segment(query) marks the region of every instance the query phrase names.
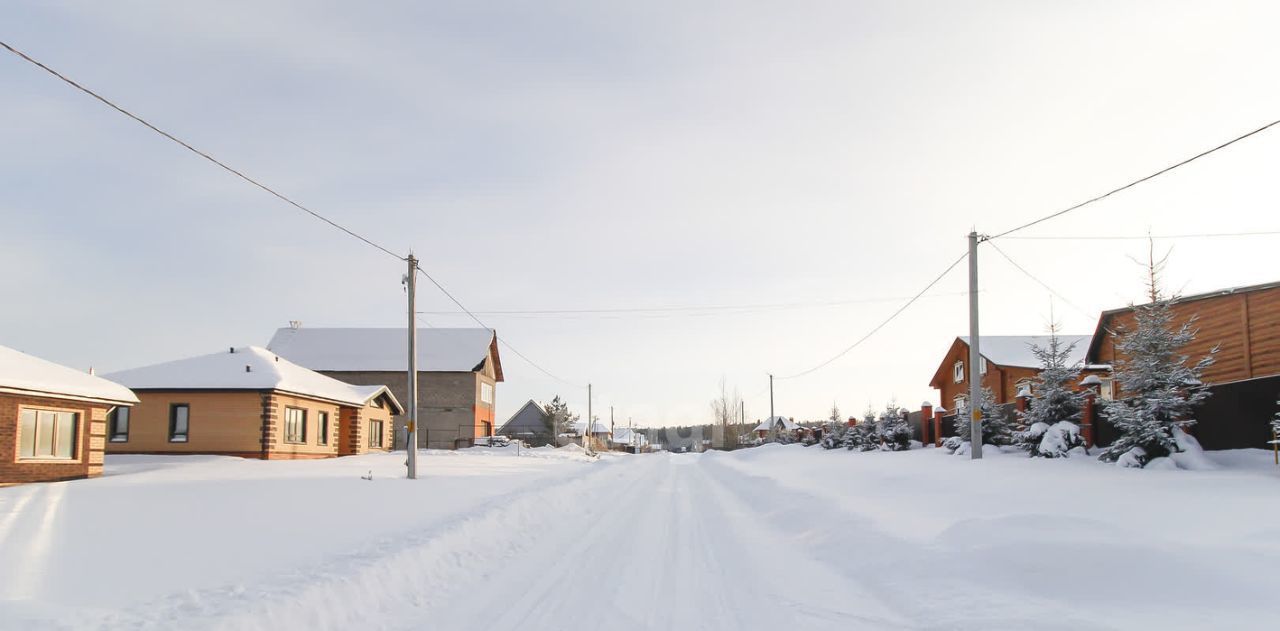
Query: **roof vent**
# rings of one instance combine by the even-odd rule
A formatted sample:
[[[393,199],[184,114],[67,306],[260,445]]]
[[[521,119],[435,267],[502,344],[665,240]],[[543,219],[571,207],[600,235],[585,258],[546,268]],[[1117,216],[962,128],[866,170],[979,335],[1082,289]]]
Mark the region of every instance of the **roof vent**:
[[[251,372],[251,366],[249,365],[245,365],[245,372],[247,373]]]
[[[232,354],[236,353],[235,352],[235,348],[233,347],[229,347],[229,352]]]

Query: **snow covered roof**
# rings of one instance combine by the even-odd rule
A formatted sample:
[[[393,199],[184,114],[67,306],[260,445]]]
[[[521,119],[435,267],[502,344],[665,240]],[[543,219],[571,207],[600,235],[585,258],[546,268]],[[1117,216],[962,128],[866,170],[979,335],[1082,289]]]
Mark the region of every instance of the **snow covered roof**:
[[[128,388],[112,381],[30,355],[4,346],[0,346],[0,392],[68,399],[85,400],[127,405],[139,402],[137,398]]]
[[[276,390],[354,405],[363,406],[375,397],[385,394],[401,412],[403,408],[385,386],[358,386],[345,383],[295,364],[261,347],[249,346],[112,373],[109,378],[137,390],[171,389],[180,390],[228,389],[235,390]]]
[[[406,328],[330,328],[286,327],[277,330],[268,344],[268,349],[284,358],[313,370],[346,371],[404,371],[406,367]],[[471,372],[477,370],[492,352],[498,382],[503,380],[495,332],[486,328],[422,328],[417,330],[418,366],[421,372]]]
[[[1000,366],[1038,368],[1040,363],[1032,352],[1032,346],[1047,347],[1050,339],[1049,335],[1036,335],[1032,336],[981,336],[979,347],[981,355],[991,362]],[[1074,342],[1075,346],[1067,358],[1068,365],[1083,364],[1092,335],[1058,335],[1060,343],[1064,348]],[[958,338],[968,346],[969,336],[962,336]]]
[[[600,421],[594,421],[591,432],[593,434],[609,434],[610,432],[609,428]],[[585,430],[587,424],[585,420],[580,420],[574,423],[574,430],[580,434]]]
[[[789,418],[782,416],[773,416],[763,421],[755,427],[753,431],[770,431],[780,423],[785,431],[797,430],[800,426]]]
[[[635,431],[632,427],[616,428],[612,437],[612,443],[638,446],[642,446],[646,445],[648,441],[646,435]]]

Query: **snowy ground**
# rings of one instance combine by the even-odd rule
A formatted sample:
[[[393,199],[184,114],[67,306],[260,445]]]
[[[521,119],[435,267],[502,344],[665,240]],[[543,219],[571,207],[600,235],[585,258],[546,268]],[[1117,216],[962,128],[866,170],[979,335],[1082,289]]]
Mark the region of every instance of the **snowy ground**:
[[[1280,586],[1280,473],[1263,451],[1211,453],[1217,471],[1124,470],[1083,459],[1049,462],[997,454],[979,463],[929,450],[867,454],[770,445],[728,454],[609,456],[593,462],[569,450],[429,452],[421,481],[401,480],[403,453],[296,462],[266,462],[214,457],[108,457],[108,475],[101,479],[0,489],[0,629],[147,629],[717,629],[1272,629]]]

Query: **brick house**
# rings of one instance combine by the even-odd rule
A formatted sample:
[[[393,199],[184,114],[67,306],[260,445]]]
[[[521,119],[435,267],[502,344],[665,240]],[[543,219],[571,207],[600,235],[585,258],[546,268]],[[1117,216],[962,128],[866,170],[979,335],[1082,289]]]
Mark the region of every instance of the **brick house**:
[[[105,426],[108,413],[115,409],[127,410],[139,400],[125,387],[102,378],[0,346],[0,486],[18,483],[66,480],[100,476],[103,469]]]
[[[291,363],[260,347],[250,346],[113,373],[110,378],[131,386],[141,402],[125,418],[116,413],[108,419],[107,453],[162,454],[215,454],[267,459],[322,458],[390,450],[393,428],[392,417],[404,409],[385,385],[353,386]]]
[[[495,435],[496,384],[504,380],[495,331],[483,328],[425,328],[418,330],[419,447],[451,449],[473,445],[476,438]],[[268,344],[270,350],[291,361],[339,380],[353,384],[385,384],[401,401],[407,401],[407,331],[403,328],[312,328],[298,325],[279,329]],[[395,449],[403,449],[407,431],[407,416],[398,414],[395,418]]]
[[[1038,373],[1040,363],[1032,352],[1033,346],[1046,347],[1051,336],[982,336],[980,346],[981,360],[978,369],[982,386],[991,390],[998,405],[1014,403],[1020,390],[1028,386]],[[942,406],[957,410],[968,400],[970,380],[974,374],[969,364],[969,336],[956,337],[939,365],[930,383],[931,387],[938,390]],[[1076,344],[1067,360],[1071,364],[1084,364],[1090,341],[1090,335],[1059,335],[1059,341],[1064,345]]]

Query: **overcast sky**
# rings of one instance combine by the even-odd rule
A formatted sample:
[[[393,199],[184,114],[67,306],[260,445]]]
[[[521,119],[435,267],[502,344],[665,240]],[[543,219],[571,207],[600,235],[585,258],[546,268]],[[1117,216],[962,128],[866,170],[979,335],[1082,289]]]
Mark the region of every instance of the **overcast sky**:
[[[961,253],[970,227],[991,234],[1075,203],[1279,118],[1280,4],[1273,2],[379,2],[17,2],[0,4],[0,38],[311,207],[401,253],[413,249],[429,271],[474,311],[619,310],[608,313],[480,315],[515,347],[569,383],[596,383],[596,407],[639,424],[707,423],[720,380],[742,391],[750,419],[768,414],[768,372],[789,376],[829,359],[887,316]],[[402,264],[252,188],[7,53],[0,62],[0,343],[62,363],[104,372],[266,341],[291,319],[309,326],[403,326]],[[1022,234],[1116,236],[1278,230],[1280,129],[1274,129],[1156,180]],[[964,266],[862,346],[822,370],[775,384],[778,414],[824,418],[834,400],[847,416],[894,398],[911,409],[938,395],[927,385],[954,336],[967,334]],[[1092,333],[1099,311],[1141,299],[1143,241],[1006,240],[999,248],[1071,302],[1053,307],[1066,333]],[[1168,288],[1186,293],[1278,280],[1277,237],[1169,241]],[[984,334],[1038,334],[1049,322],[1050,294],[986,247],[980,254]],[[502,420],[530,397],[585,407],[585,390],[554,381],[507,351],[497,413]],[[420,310],[453,311],[439,291],[423,286]],[[428,314],[431,326],[468,326],[465,315]]]

